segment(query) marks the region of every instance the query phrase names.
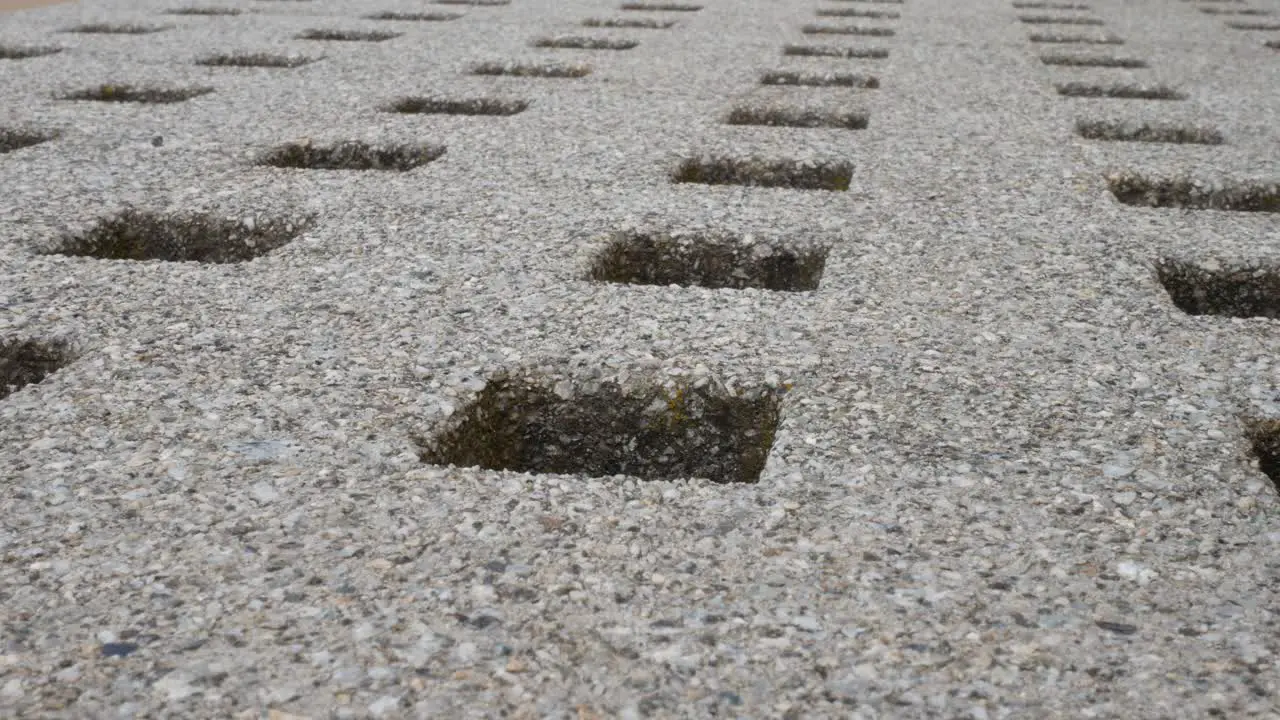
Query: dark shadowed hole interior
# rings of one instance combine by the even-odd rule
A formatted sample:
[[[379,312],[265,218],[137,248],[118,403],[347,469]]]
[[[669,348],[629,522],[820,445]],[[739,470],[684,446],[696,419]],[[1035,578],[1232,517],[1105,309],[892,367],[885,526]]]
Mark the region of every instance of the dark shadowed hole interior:
[[[192,261],[208,263],[234,263],[247,261],[285,245],[306,229],[306,220],[256,220],[252,223],[202,214],[165,214],[130,209],[100,221],[86,232],[65,237],[52,253],[112,260],[135,260]]]
[[[1125,204],[1144,207],[1253,212],[1280,212],[1280,183],[1205,183],[1186,178],[1149,178],[1132,172],[1112,174],[1107,177],[1109,189],[1118,201]]]
[[[169,26],[150,26],[130,24],[96,23],[86,23],[69,28],[64,32],[86,34],[120,34],[137,35],[154,33],[169,29]]]
[[[169,88],[159,87],[144,87],[125,84],[108,84],[63,95],[64,100],[154,104],[170,104],[182,102],[214,92],[212,87]]]
[[[1195,263],[1173,259],[1163,258],[1156,263],[1157,276],[1176,307],[1191,315],[1214,315],[1239,318],[1262,317],[1272,319],[1280,318],[1280,267],[1243,265],[1207,268]]]
[[[328,145],[318,145],[307,142],[286,143],[271,150],[259,159],[258,164],[280,168],[322,170],[366,170],[407,171],[433,161],[444,155],[445,150],[442,146],[409,144],[374,145],[359,141],[349,141]]]
[[[626,284],[696,286],[717,289],[761,289],[777,291],[812,291],[818,288],[825,266],[828,250],[824,248],[797,249],[766,242],[749,243],[735,236],[705,234],[678,236],[661,233],[621,232],[613,235],[606,246],[595,258],[588,275],[593,281]]]
[[[856,73],[826,72],[812,72],[781,70],[763,72],[759,80],[762,85],[829,87],[842,87],[868,89],[874,89],[880,86],[879,79],[873,76]]]
[[[234,8],[206,7],[187,7],[183,8],[177,8],[165,11],[166,14],[189,16],[235,16],[239,15],[244,11]]]
[[[772,447],[780,413],[780,395],[766,392],[754,397],[737,397],[704,388],[628,390],[607,383],[592,389],[549,387],[528,379],[503,376],[491,380],[447,430],[432,438],[418,438],[423,463],[535,473],[575,474],[596,477],[626,475],[648,480],[703,478],[722,483],[757,483]]]
[[[844,162],[815,162],[805,163],[789,160],[742,159],[717,157],[686,158],[671,176],[672,182],[718,185],[735,185],[812,190],[847,191],[852,177],[852,165]]]
[[[1138,123],[1103,120],[1091,121],[1079,120],[1076,125],[1077,134],[1086,139],[1112,141],[1218,145],[1225,141],[1223,135],[1216,129],[1204,127],[1158,123]]]
[[[458,13],[442,12],[407,12],[385,11],[377,13],[366,15],[366,19],[389,21],[428,22],[445,22],[459,19],[464,16]]]
[[[61,48],[53,47],[30,46],[0,45],[0,60],[19,60],[40,57],[55,54],[61,52]]]
[[[850,25],[828,25],[810,24],[802,26],[801,33],[813,35],[843,35],[877,37],[890,37],[895,35],[895,31],[890,28]]]
[[[1099,55],[1079,55],[1045,54],[1040,57],[1043,64],[1056,66],[1079,67],[1123,68],[1132,69],[1144,68],[1148,65],[1145,61],[1138,59]]]
[[[626,50],[634,48],[640,43],[636,41],[623,39],[571,36],[570,37],[538,38],[531,43],[534,47],[554,49],[607,50]]]
[[[552,78],[581,78],[590,74],[592,70],[588,65],[570,65],[551,63],[514,63],[486,62],[473,65],[470,72],[475,75]]]
[[[529,103],[524,100],[492,98],[450,98],[425,96],[399,98],[387,107],[387,111],[408,114],[439,114],[508,116],[520,113],[528,108]]]
[[[1049,33],[1034,33],[1029,36],[1029,40],[1034,43],[1057,44],[1113,45],[1119,45],[1124,44],[1124,40],[1118,37],[1110,35],[1096,35]]]
[[[318,58],[294,55],[278,55],[262,53],[235,53],[206,56],[196,61],[198,65],[218,67],[256,67],[279,68],[296,68],[316,61]]]
[[[1246,422],[1246,437],[1251,445],[1251,449],[1258,462],[1259,470],[1269,478],[1278,491],[1280,491],[1280,419],[1257,419]]]
[[[321,41],[372,42],[380,42],[390,40],[399,37],[401,33],[386,31],[362,31],[315,29],[310,29],[299,33],[296,37],[300,39]]]
[[[725,118],[725,123],[731,125],[750,125],[805,128],[866,129],[869,123],[869,114],[864,111],[840,111],[799,108],[742,106],[731,110]]]
[[[822,57],[852,59],[884,59],[889,57],[889,50],[882,48],[859,48],[825,45],[786,45],[783,49],[783,56],[804,57]]]
[[[1140,99],[1147,100],[1185,100],[1187,96],[1178,90],[1161,85],[1143,85],[1115,84],[1101,85],[1077,82],[1060,83],[1055,86],[1058,94],[1065,97],[1080,98]]]
[[[72,359],[67,345],[60,341],[42,341],[41,340],[8,340],[0,341],[0,399],[6,398],[13,393],[28,385],[39,383],[51,374],[70,363]]]
[[[607,28],[653,29],[669,29],[675,25],[675,21],[640,17],[638,18],[590,18],[582,20],[582,25],[586,27]]]
[[[56,137],[54,133],[34,131],[34,130],[0,128],[0,154],[6,153],[43,143]]]
[[[620,9],[626,11],[672,12],[696,12],[702,10],[702,5],[675,3],[657,3],[629,2],[621,4]]]

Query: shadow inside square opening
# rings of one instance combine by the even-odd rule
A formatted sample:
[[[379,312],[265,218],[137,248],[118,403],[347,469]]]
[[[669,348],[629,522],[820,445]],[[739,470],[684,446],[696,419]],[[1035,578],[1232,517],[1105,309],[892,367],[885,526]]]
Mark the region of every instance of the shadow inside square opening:
[[[818,290],[829,250],[825,247],[793,249],[781,244],[763,241],[752,243],[731,235],[704,233],[685,235],[628,231],[615,233],[591,265],[589,276],[593,281],[626,284],[696,286],[717,289],[756,289],[799,292]]]
[[[739,396],[713,389],[710,384],[674,388],[625,389],[614,384],[566,388],[567,382],[551,386],[523,376],[503,375],[493,378],[448,428],[433,438],[418,438],[421,460],[430,464],[549,474],[571,474],[598,477],[625,475],[647,480],[703,478],[719,483],[755,483],[764,469],[780,418],[781,392],[768,390]]]

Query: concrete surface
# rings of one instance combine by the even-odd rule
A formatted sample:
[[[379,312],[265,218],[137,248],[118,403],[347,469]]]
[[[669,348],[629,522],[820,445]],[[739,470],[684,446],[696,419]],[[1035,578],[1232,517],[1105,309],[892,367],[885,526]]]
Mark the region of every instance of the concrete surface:
[[[1089,9],[1017,8],[1007,0],[872,2],[700,0],[701,11],[622,10],[614,0],[521,0],[479,7],[398,0],[99,0],[7,14],[0,26],[0,128],[0,335],[6,398],[0,399],[0,716],[43,718],[745,717],[1128,718],[1276,717],[1280,546],[1276,413],[1280,161],[1280,31],[1229,27],[1276,23],[1277,1],[1084,0]],[[297,39],[337,33],[396,34],[379,42]],[[379,12],[434,13],[436,20],[368,20]],[[240,14],[167,14],[179,7],[240,9]],[[106,24],[154,32],[66,32]],[[1098,19],[1102,24],[1040,22],[1044,16]],[[238,53],[279,67],[233,66]]]

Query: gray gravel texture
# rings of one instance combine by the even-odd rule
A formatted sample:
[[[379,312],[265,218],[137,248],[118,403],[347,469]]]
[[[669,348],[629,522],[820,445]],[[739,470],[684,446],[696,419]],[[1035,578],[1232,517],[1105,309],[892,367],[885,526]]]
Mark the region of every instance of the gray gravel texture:
[[[703,0],[700,12],[621,11],[613,0],[514,0],[508,5],[442,5],[404,0],[214,0],[189,6],[242,8],[241,15],[164,14],[185,0],[96,1],[0,16],[0,46],[63,48],[57,54],[0,60],[0,126],[58,136],[0,156],[0,338],[68,343],[69,363],[0,401],[0,716],[43,718],[754,718],[1280,718],[1280,497],[1249,451],[1244,420],[1280,414],[1277,321],[1183,314],[1156,280],[1159,258],[1260,267],[1280,263],[1277,214],[1124,206],[1107,191],[1107,173],[1188,178],[1205,186],[1280,179],[1280,64],[1275,31],[1229,29],[1241,17],[1198,12],[1225,4],[1145,0],[1088,0],[1102,27],[1022,23],[1009,0],[908,0],[904,3]],[[715,384],[786,391],[768,463],[755,485],[538,474],[424,465],[414,438],[437,433],[497,374],[543,377],[549,387]],[[633,286],[588,281],[592,260],[614,233],[698,230],[830,249],[817,292]],[[111,260],[46,253],[125,208],[307,226],[292,242],[242,263]],[[851,164],[847,192],[673,183],[670,174],[690,156]],[[407,171],[278,169],[255,162],[282,143],[351,143],[445,147],[440,158]],[[868,129],[732,126],[722,122],[731,108],[750,105],[868,112]],[[1083,140],[1078,121],[1216,129],[1223,145]],[[406,96],[527,100],[527,110],[508,116],[388,113],[382,108]],[[900,19],[855,19],[893,36],[804,35],[817,7],[896,9]],[[174,104],[72,101],[60,97],[107,84],[214,91]],[[874,75],[880,87],[760,87],[760,74],[773,70]],[[1176,87],[1181,101],[1060,97],[1055,83]],[[488,63],[589,64],[579,78],[480,76],[469,69]],[[1148,68],[1046,66],[1038,56],[1075,52],[1144,59]],[[231,52],[317,59],[294,67],[198,66],[197,59]],[[567,36],[638,40],[630,51],[536,48],[533,41]],[[782,55],[785,44],[888,49],[885,59]],[[381,42],[295,40],[306,30],[400,32]],[[1030,33],[1116,35],[1123,45],[1032,44]],[[82,22],[169,27],[149,34],[61,33]],[[583,26],[584,19],[651,18],[675,21],[669,28]],[[454,21],[379,21],[365,14],[447,12]],[[1251,0],[1240,7],[1280,12],[1278,0]]]

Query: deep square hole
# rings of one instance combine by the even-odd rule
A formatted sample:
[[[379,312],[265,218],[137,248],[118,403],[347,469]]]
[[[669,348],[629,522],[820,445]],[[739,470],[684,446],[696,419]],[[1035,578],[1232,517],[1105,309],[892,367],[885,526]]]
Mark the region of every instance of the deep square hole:
[[[812,162],[804,163],[791,160],[778,160],[744,159],[717,157],[686,158],[671,176],[672,182],[717,185],[733,185],[810,190],[847,191],[852,177],[852,165],[844,162]]]
[[[1201,7],[1197,9],[1202,13],[1213,15],[1248,16],[1267,16],[1273,14],[1271,11],[1262,9],[1244,8],[1229,8]]]
[[[693,4],[630,2],[620,5],[620,9],[626,11],[671,12],[696,12],[702,10],[704,6]]]
[[[402,33],[387,31],[365,31],[322,29],[308,29],[296,35],[297,39],[324,41],[373,42],[382,42],[399,37]]]
[[[1213,315],[1237,318],[1261,318],[1280,319],[1280,269],[1275,266],[1244,265],[1224,266],[1215,263],[1212,269],[1190,262],[1169,258],[1161,258],[1156,264],[1158,278],[1176,307],[1190,315]]]
[[[1149,178],[1130,171],[1107,175],[1109,189],[1118,201],[1128,205],[1159,208],[1202,209],[1253,212],[1280,212],[1280,183],[1204,183],[1185,178]]]
[[[1044,54],[1039,57],[1043,64],[1054,66],[1081,67],[1120,68],[1133,69],[1145,68],[1149,65],[1144,60],[1103,55],[1082,55]]]
[[[134,260],[191,261],[207,263],[239,263],[266,254],[290,242],[307,228],[308,221],[295,219],[243,220],[223,218],[205,214],[158,213],[133,209],[101,220],[86,232],[65,237],[52,254],[93,257],[108,260]]]
[[[7,339],[0,341],[0,399],[6,398],[13,393],[28,385],[40,383],[50,375],[73,361],[68,344],[62,341],[52,341]]]
[[[52,47],[0,45],[0,60],[17,60],[33,58],[55,54],[61,52],[62,48]]]
[[[681,234],[621,232],[614,234],[592,264],[589,275],[593,281],[625,284],[697,286],[715,289],[760,289],[776,291],[813,291],[818,288],[825,266],[828,248],[795,249],[779,244],[722,234]]]
[[[1013,8],[1018,9],[1070,10],[1090,10],[1090,5],[1065,2],[1016,2],[1012,3]]]
[[[1111,35],[1094,35],[1063,33],[1046,32],[1042,33],[1034,33],[1029,36],[1029,40],[1034,43],[1055,44],[1118,45],[1124,44],[1124,39]]]
[[[404,12],[386,11],[363,16],[371,20],[394,21],[439,22],[445,22],[459,19],[464,16],[458,13],[442,12]]]
[[[212,87],[169,88],[136,86],[125,84],[106,84],[61,96],[63,100],[138,103],[149,104],[169,104],[181,102],[214,92]]]
[[[1280,490],[1280,419],[1251,419],[1246,422],[1246,438],[1251,446],[1251,450],[1258,462],[1259,470],[1271,480],[1279,492]]]
[[[608,383],[576,387],[567,382],[549,386],[532,378],[504,375],[491,379],[448,429],[431,439],[418,439],[422,462],[503,471],[584,475],[594,477],[625,475],[647,480],[703,478],[720,483],[757,483],[771,451],[780,417],[781,395],[768,391],[737,395],[710,386],[631,389]]]
[[[1095,26],[1100,26],[1105,25],[1103,21],[1096,18],[1065,16],[1019,16],[1019,20],[1023,23],[1028,24],[1045,24],[1068,25]]]
[[[532,42],[533,47],[561,49],[600,50],[626,50],[634,48],[639,45],[638,41],[613,38],[609,38],[574,36],[562,36],[564,37],[542,38],[537,39]]]
[[[777,71],[767,71],[761,75],[760,80],[761,85],[829,87],[842,87],[868,89],[875,89],[880,87],[879,79],[873,76],[854,73],[826,72]]]
[[[93,23],[86,23],[69,28],[63,32],[87,34],[129,34],[134,35],[149,34],[167,30],[171,26],[148,26],[133,24]]]
[[[520,113],[527,109],[529,105],[528,101],[515,99],[485,98],[448,98],[428,96],[402,97],[386,107],[386,111],[408,114],[440,114],[508,116]]]
[[[0,127],[0,155],[55,139],[56,133],[45,132],[16,128],[6,128]]]
[[[482,7],[493,7],[509,5],[511,0],[434,0],[435,4],[448,5],[458,5]]]
[[[675,21],[640,17],[642,18],[589,18],[582,21],[582,25],[586,27],[603,28],[655,29],[669,29],[675,25]]]
[[[218,67],[255,67],[278,68],[296,68],[316,61],[320,58],[294,55],[290,56],[261,53],[231,53],[207,56],[195,61],[198,65]]]
[[[1064,97],[1085,98],[1137,99],[1150,100],[1185,100],[1187,96],[1181,92],[1163,85],[1151,85],[1115,84],[1101,85],[1077,82],[1055,84],[1056,92]]]
[[[852,59],[886,59],[889,55],[889,50],[881,48],[857,48],[827,45],[786,45],[783,49],[783,56],[810,57],[822,57]]]
[[[1238,30],[1257,31],[1280,31],[1280,23],[1272,22],[1233,22],[1224,23],[1229,28]]]
[[[1185,125],[1160,123],[1142,123],[1101,120],[1089,121],[1081,120],[1076,123],[1077,134],[1084,138],[1093,140],[1168,143],[1218,145],[1226,142],[1223,136],[1217,129]]]
[[[1264,42],[1264,46],[1276,50],[1280,50],[1280,40],[1269,40]]]
[[[900,19],[900,13],[893,11],[871,10],[865,10],[853,8],[821,8],[815,11],[815,15],[821,17],[852,17],[870,19]]]
[[[844,35],[878,37],[889,37],[895,35],[895,30],[888,28],[851,25],[832,25],[808,24],[801,27],[801,33],[815,35]]]
[[[869,121],[869,114],[864,111],[841,111],[801,108],[756,106],[739,106],[732,109],[724,119],[725,123],[731,125],[752,125],[800,128],[832,128],[858,130],[867,128]]]
[[[375,145],[360,141],[346,141],[327,145],[317,145],[310,142],[294,142],[281,145],[265,153],[258,161],[258,165],[290,169],[331,170],[379,170],[404,172],[436,160],[445,154],[445,148],[437,145],[413,144]]]
[[[473,65],[470,72],[475,75],[553,78],[581,78],[591,74],[590,66],[578,64],[574,65],[557,63],[529,63],[517,62],[511,63],[487,62]]]
[[[242,14],[242,10],[234,8],[208,7],[186,7],[182,8],[177,8],[165,11],[166,14],[189,16],[236,16]]]

